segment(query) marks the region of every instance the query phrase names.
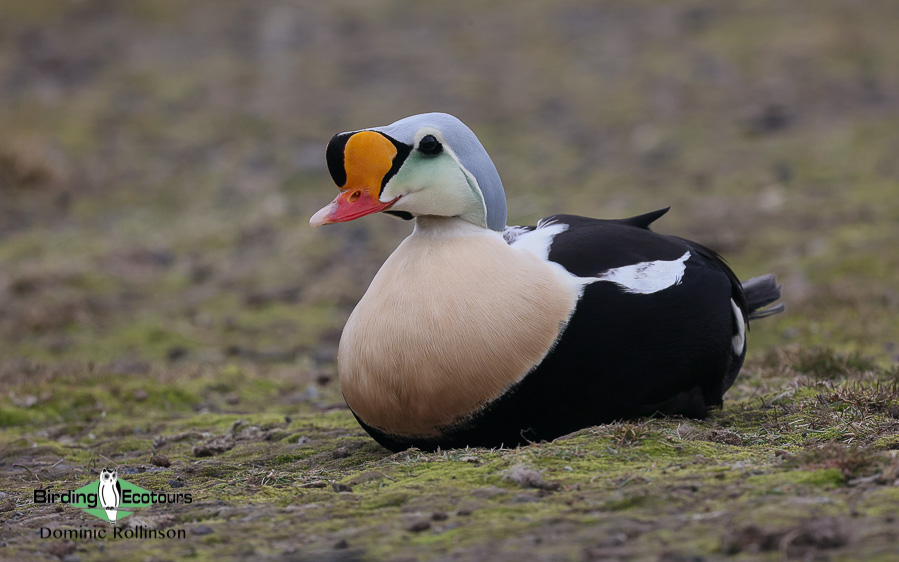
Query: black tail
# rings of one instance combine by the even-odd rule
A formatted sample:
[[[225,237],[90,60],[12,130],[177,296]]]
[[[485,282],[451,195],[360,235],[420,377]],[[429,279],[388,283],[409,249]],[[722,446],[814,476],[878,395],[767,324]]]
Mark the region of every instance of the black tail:
[[[763,308],[773,303],[781,298],[781,286],[777,284],[775,274],[768,274],[750,279],[742,283],[743,292],[744,292],[748,307],[748,318],[751,320],[760,319],[780,313],[785,310],[785,305],[781,303],[766,309]]]

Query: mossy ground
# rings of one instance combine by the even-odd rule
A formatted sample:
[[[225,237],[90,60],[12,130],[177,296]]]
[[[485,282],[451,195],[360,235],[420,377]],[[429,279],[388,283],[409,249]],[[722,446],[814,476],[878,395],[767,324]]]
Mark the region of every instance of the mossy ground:
[[[8,0],[0,8],[0,460],[0,558],[19,559],[591,559],[795,558],[892,559],[897,549],[896,508],[899,503],[899,158],[899,14],[893,1],[760,3],[750,5],[556,2],[460,2],[434,9],[407,1],[306,3],[149,0],[63,3]],[[774,271],[783,283],[788,313],[753,324],[748,362],[721,410],[706,420],[642,419],[588,429],[554,441],[515,449],[388,453],[364,434],[342,402],[334,359],[341,326],[366,285],[409,226],[383,217],[312,232],[305,221],[333,195],[322,146],[335,132],[386,123],[413,113],[438,110],[456,114],[475,128],[504,177],[512,225],[559,211],[611,218],[673,205],[656,230],[699,240],[724,254],[742,278]],[[192,504],[156,505],[120,521],[126,528],[186,529],[185,540],[41,540],[38,528],[74,529],[109,525],[75,508],[33,505],[33,489],[70,490],[92,481],[107,466],[148,491],[192,494]]]
[[[784,352],[752,361],[734,399],[707,420],[645,419],[589,428],[551,442],[513,449],[389,453],[369,439],[339,402],[333,381],[314,382],[297,396],[266,373],[231,365],[173,382],[171,369],[154,369],[139,375],[98,371],[76,396],[72,373],[41,372],[9,393],[1,411],[6,421],[2,463],[4,555],[24,559],[40,552],[73,552],[85,560],[140,554],[144,557],[374,558],[452,556],[479,558],[507,556],[586,558],[709,556],[795,556],[817,552],[848,558],[885,556],[894,551],[895,504],[899,499],[899,459],[895,437],[899,432],[899,373],[872,366],[859,370],[849,367],[836,374],[825,366],[848,358],[817,349],[812,372],[805,353]],[[67,490],[96,479],[100,467],[118,465],[128,481],[152,491],[192,493],[193,504],[155,505],[119,522],[127,528],[187,529],[187,540],[156,543],[36,540],[38,528],[94,528],[102,523],[77,509],[32,505],[33,489]],[[245,387],[268,383],[238,400],[225,398],[233,387],[216,382],[216,374]],[[180,389],[174,396],[156,390],[167,385]],[[167,458],[171,466],[154,466],[160,456]],[[225,444],[211,452],[203,447],[216,442]],[[37,399],[34,391],[53,388]]]

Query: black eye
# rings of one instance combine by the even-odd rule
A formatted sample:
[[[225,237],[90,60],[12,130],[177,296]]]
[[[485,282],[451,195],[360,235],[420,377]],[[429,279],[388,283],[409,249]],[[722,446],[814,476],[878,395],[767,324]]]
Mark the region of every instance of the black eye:
[[[418,146],[418,150],[425,155],[436,155],[442,151],[442,144],[432,135],[427,135],[421,139]]]

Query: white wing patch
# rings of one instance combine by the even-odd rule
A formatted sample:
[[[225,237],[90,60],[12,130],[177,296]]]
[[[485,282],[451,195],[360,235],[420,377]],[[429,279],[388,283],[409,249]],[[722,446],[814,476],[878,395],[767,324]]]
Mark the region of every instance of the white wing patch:
[[[673,286],[680,284],[686,267],[685,262],[689,259],[691,254],[688,250],[678,259],[669,261],[657,260],[619,267],[610,269],[594,278],[595,281],[607,281],[615,283],[629,293],[640,294],[652,294]]]
[[[568,229],[568,225],[563,223],[545,223],[541,220],[538,224],[536,229],[529,232],[522,233],[518,233],[511,244],[512,247],[529,251],[543,260],[547,260],[554,237]]]
[[[506,226],[503,231],[502,235],[506,242],[511,245],[521,236],[531,231],[525,227],[517,226]]]
[[[577,288],[579,294],[582,294],[584,287],[595,282],[604,281],[615,283],[628,293],[637,294],[652,294],[681,283],[686,267],[685,262],[692,256],[688,250],[680,258],[673,260],[656,260],[610,269],[594,277],[578,277],[564,269],[560,264],[548,262],[566,274]],[[567,230],[569,226],[565,223],[547,222],[541,220],[534,230],[528,231],[519,227],[506,227],[503,234],[512,247],[530,252],[543,260],[548,261],[549,252],[555,236]]]

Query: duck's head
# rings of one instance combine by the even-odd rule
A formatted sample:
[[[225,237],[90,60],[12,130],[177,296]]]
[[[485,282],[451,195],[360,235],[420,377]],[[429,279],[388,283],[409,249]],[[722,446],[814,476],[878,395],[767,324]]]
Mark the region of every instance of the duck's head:
[[[493,162],[473,132],[457,118],[443,113],[428,113],[408,117],[387,126],[337,134],[329,142],[326,152],[328,168],[341,193],[331,202],[312,216],[309,223],[314,227],[332,223],[349,221],[373,213],[382,211],[407,219],[428,215],[458,217],[485,228],[502,232],[506,219],[506,203],[502,184]]]

